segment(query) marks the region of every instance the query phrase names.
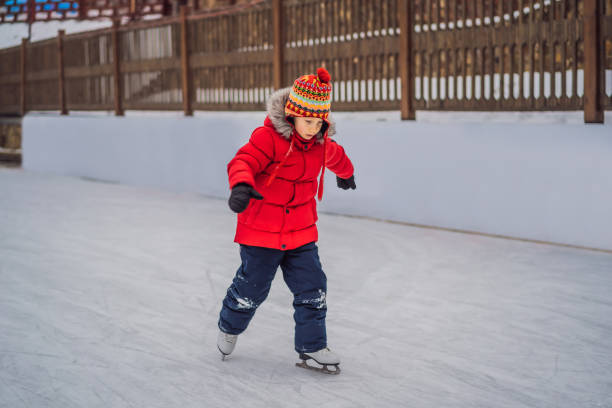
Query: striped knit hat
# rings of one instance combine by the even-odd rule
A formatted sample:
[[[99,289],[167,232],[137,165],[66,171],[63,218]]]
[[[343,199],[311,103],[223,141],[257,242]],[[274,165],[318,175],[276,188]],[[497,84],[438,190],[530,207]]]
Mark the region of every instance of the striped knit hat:
[[[327,70],[321,67],[317,71],[317,75],[303,75],[295,80],[285,107],[285,112],[286,116],[301,117],[311,117],[327,119],[330,111],[331,101],[331,91],[332,87],[330,83],[331,77]]]

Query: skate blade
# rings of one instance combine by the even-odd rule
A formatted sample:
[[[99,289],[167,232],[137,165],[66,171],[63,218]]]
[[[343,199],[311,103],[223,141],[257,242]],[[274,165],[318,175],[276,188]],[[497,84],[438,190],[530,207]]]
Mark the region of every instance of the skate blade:
[[[326,365],[322,365],[322,367],[309,365],[305,360],[301,360],[303,361],[300,363],[296,363],[296,366],[302,368],[320,372],[326,374],[332,375],[336,375],[340,374],[341,371],[339,365],[331,364]],[[330,367],[334,367],[331,370]]]
[[[229,357],[229,355],[222,352],[220,348],[218,346],[218,349],[221,355],[221,359],[222,361],[226,361]]]

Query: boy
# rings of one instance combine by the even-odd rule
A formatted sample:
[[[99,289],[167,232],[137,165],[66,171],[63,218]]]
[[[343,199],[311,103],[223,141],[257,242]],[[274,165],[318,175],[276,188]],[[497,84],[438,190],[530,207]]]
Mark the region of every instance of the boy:
[[[305,75],[295,80],[292,87],[280,90],[271,95],[267,105],[267,116],[262,127],[255,129],[248,143],[240,149],[227,166],[231,193],[228,203],[231,209],[238,214],[235,242],[239,243],[242,262],[224,299],[219,321],[218,347],[224,358],[233,351],[239,334],[246,329],[257,308],[266,298],[278,266],[282,268],[284,280],[294,295],[295,348],[304,364],[311,359],[323,366],[322,370],[329,373],[338,373],[340,360],[327,346],[325,323],[326,309],[326,277],[321,267],[315,242],[318,238],[315,194],[322,198],[325,166],[337,174],[337,186],[343,189],[356,189],[352,164],[341,146],[328,138],[335,133],[334,124],[329,119],[331,86],[329,73],[323,68],[319,68],[316,75]],[[328,366],[335,366],[335,371],[328,370]]]

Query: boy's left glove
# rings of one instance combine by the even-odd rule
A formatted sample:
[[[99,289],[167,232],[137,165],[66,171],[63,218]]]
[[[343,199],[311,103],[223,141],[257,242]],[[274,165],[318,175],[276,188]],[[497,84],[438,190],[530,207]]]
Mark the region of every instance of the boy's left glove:
[[[354,175],[347,179],[345,179],[341,178],[337,176],[336,175],[337,182],[337,186],[345,190],[349,189],[356,189],[356,183],[355,185]]]

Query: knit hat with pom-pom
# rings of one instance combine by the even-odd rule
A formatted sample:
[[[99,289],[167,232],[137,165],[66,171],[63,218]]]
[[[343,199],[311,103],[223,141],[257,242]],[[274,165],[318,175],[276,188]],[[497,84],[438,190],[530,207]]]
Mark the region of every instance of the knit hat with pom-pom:
[[[287,116],[300,117],[311,117],[327,119],[330,111],[331,103],[331,93],[332,87],[330,83],[331,77],[327,70],[321,67],[317,71],[317,75],[310,74],[301,76],[295,80],[285,107],[285,113]]]

